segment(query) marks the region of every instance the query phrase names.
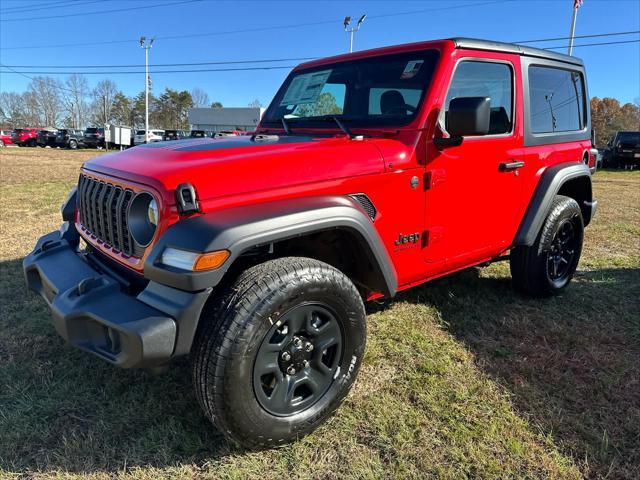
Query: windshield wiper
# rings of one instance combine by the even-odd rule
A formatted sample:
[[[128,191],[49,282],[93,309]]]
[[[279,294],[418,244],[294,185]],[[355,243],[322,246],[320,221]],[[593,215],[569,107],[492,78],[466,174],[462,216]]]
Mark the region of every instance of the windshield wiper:
[[[336,116],[334,115],[330,117],[330,118],[334,120],[334,121],[341,130],[350,138],[354,138],[354,136],[350,129]]]
[[[285,131],[286,135],[291,135],[291,130],[289,125],[287,121],[283,116],[281,119],[282,126]]]

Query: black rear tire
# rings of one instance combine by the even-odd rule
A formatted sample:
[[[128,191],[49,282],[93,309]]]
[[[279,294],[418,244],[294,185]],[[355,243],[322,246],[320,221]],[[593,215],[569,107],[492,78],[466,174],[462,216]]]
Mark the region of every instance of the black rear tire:
[[[366,340],[366,317],[362,299],[355,286],[343,273],[320,261],[302,257],[286,257],[265,262],[243,272],[229,289],[211,304],[203,315],[193,351],[193,379],[197,398],[206,415],[228,439],[247,448],[264,448],[280,445],[310,433],[337,409],[354,383],[363,357]]]
[[[584,226],[582,215],[579,205],[573,198],[559,195],[554,199],[549,213],[534,244],[530,246],[518,246],[511,251],[510,266],[514,287],[520,292],[534,296],[548,296],[560,293],[570,283],[579,261],[583,244]]]

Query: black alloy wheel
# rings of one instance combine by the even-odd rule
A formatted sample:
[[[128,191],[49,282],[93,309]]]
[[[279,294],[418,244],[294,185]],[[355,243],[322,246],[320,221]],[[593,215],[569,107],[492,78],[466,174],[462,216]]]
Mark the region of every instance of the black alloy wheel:
[[[564,219],[559,226],[554,236],[549,250],[547,254],[547,274],[550,281],[559,284],[564,284],[567,277],[573,273],[571,270],[578,247],[577,242],[578,242],[573,222],[569,219]]]
[[[266,335],[258,351],[254,364],[253,381],[257,399],[263,408],[274,415],[287,416],[299,413],[314,405],[324,394],[331,385],[341,359],[343,343],[341,327],[334,314],[327,305],[319,303],[299,304],[285,313]]]

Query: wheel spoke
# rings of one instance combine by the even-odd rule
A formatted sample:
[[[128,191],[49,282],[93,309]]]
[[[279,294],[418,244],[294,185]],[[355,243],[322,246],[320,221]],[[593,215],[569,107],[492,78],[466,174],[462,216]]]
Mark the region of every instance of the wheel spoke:
[[[340,336],[340,331],[339,327],[335,321],[331,321],[322,326],[314,337],[314,341],[318,350],[321,351],[335,344],[339,340]]]
[[[259,375],[261,376],[268,373],[276,373],[276,369],[281,374],[278,362],[278,352],[268,352],[261,349],[256,358],[255,368]]]
[[[296,309],[288,314],[283,323],[287,324],[289,330],[289,334],[292,335],[301,330],[306,321],[306,313],[304,309]]]
[[[272,408],[279,409],[284,409],[290,406],[293,395],[294,389],[292,385],[293,381],[293,377],[288,376],[284,376],[281,380],[277,382],[271,395],[268,399],[269,404],[271,404]]]
[[[321,375],[315,370],[311,369],[302,377],[294,382],[294,386],[293,390],[300,386],[305,385],[310,389],[313,395],[317,394],[321,389],[322,384],[325,382]]]

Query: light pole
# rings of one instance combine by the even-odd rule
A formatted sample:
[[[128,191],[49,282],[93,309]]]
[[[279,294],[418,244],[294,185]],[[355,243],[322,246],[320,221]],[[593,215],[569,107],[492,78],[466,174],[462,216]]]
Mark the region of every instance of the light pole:
[[[353,41],[354,33],[358,31],[366,16],[366,13],[360,17],[355,27],[349,28],[351,17],[347,15],[344,20],[344,28],[347,33],[349,33],[349,53],[353,52]]]
[[[154,38],[151,39],[147,45],[146,41],[146,37],[142,36],[140,39],[140,45],[145,51],[145,143],[148,143],[149,135],[149,80],[150,82],[149,73],[149,64],[148,60],[149,54],[149,49],[151,49],[154,41]]]

